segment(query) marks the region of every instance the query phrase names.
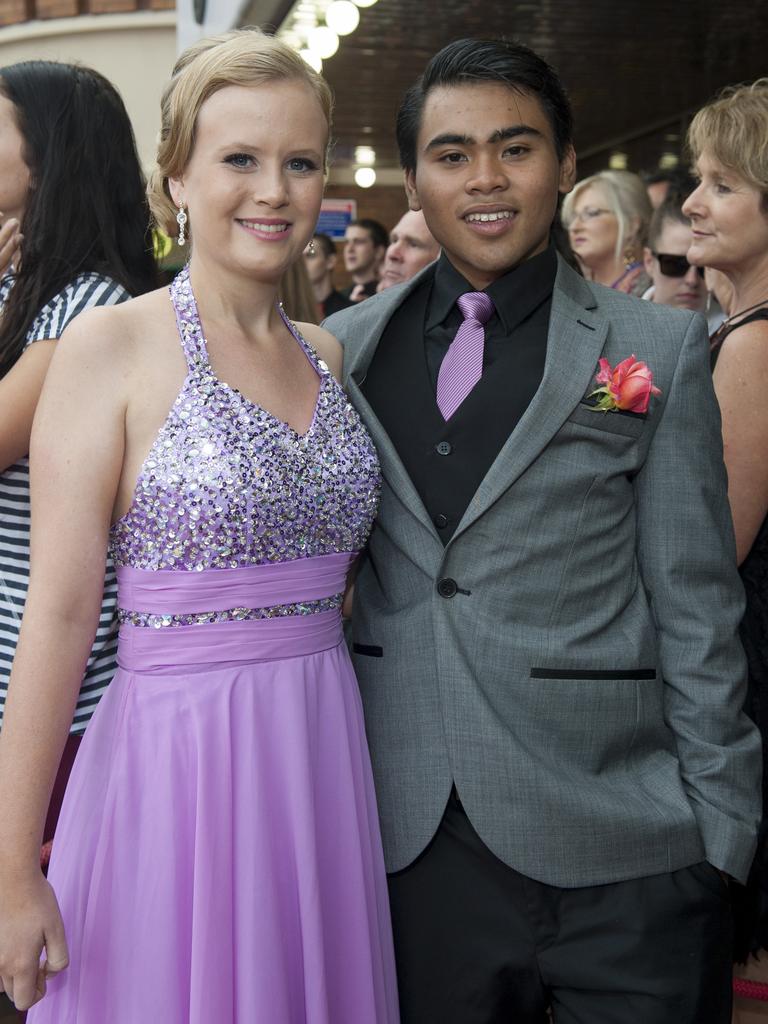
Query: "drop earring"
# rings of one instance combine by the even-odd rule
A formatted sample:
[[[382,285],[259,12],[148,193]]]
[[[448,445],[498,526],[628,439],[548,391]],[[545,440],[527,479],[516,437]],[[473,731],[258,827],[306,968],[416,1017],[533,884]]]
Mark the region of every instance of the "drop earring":
[[[313,237],[309,242],[307,247],[307,251],[310,256],[314,256],[316,253],[316,249]]]
[[[184,247],[186,240],[186,227],[188,220],[188,216],[183,203],[180,203],[176,218],[178,229],[178,235],[177,239],[178,245]]]

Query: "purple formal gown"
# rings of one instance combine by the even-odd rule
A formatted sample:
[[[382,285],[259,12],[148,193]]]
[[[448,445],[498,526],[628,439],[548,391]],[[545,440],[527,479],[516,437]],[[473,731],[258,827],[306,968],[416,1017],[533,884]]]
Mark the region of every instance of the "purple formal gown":
[[[170,287],[189,374],[142,468],[130,510],[111,530],[111,550],[118,570],[120,615],[119,670],[90,723],[72,773],[55,839],[49,876],[61,906],[70,950],[71,966],[49,983],[47,996],[28,1015],[33,1024],[398,1024],[397,997],[387,894],[375,800],[358,690],[342,635],[340,608],[349,562],[366,541],[376,509],[380,479],[375,449],[337,382],[287,320],[286,324],[319,376],[319,394],[312,424],[303,436],[216,378],[211,369],[187,270]]]

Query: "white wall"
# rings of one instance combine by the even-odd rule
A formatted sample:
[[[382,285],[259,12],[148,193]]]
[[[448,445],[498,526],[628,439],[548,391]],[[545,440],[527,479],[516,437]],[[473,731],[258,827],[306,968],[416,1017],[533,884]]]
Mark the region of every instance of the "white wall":
[[[2,66],[23,60],[48,59],[91,66],[103,74],[117,87],[124,101],[133,125],[140,157],[145,170],[149,171],[154,163],[159,122],[159,100],[176,58],[176,13],[171,11],[107,15],[85,15],[74,18],[30,22],[0,29],[0,75]]]

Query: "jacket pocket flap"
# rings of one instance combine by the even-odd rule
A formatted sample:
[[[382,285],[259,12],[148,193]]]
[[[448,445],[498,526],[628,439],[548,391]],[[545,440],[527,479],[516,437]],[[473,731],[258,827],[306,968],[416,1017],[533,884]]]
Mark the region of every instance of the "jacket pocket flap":
[[[611,411],[605,412],[596,409],[582,402],[573,411],[566,422],[572,422],[598,430],[631,437],[639,437],[645,426],[646,417],[638,414],[628,415]]]

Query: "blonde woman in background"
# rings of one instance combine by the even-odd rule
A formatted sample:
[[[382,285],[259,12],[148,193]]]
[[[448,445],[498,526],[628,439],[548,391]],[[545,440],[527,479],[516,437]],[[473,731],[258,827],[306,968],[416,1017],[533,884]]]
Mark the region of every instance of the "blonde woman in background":
[[[562,208],[562,221],[568,231],[571,247],[585,276],[590,280],[632,295],[642,296],[651,283],[643,267],[643,248],[646,243],[652,209],[645,186],[639,176],[627,171],[606,170],[584,179],[565,197]]]

